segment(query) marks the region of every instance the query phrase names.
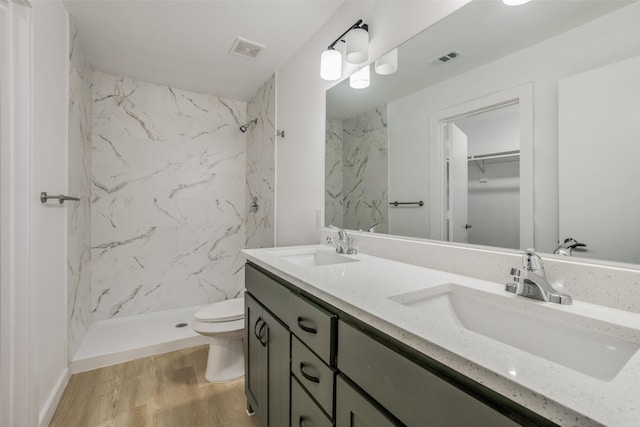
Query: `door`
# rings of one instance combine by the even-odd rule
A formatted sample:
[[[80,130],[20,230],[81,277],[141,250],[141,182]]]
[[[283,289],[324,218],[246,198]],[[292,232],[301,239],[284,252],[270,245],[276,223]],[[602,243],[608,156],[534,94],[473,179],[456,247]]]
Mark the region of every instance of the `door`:
[[[263,310],[263,318],[266,323],[266,331],[268,342],[266,347],[267,371],[267,422],[262,424],[263,427],[271,426],[269,427],[289,426],[290,409],[289,402],[290,378],[290,334],[288,329],[281,322],[271,315],[267,310]]]
[[[640,263],[640,251],[638,245],[640,234],[638,223],[640,216],[640,170],[637,165],[640,154],[640,56],[560,80],[559,88],[559,241],[571,237],[587,245],[584,251],[574,251],[573,255],[632,263]]]
[[[265,333],[266,324],[262,316],[263,312],[262,307],[247,292],[245,295],[245,388],[248,404],[254,412],[261,425],[266,427],[266,405],[264,404],[266,397],[265,391],[267,378],[266,353],[265,349],[266,343],[262,337]]]
[[[446,122],[449,148],[449,167],[448,176],[449,186],[448,190],[449,196],[448,216],[449,220],[449,241],[464,243],[468,242],[468,195],[468,147],[467,136],[452,122]]]
[[[286,326],[273,316],[249,294],[245,293],[245,344],[246,348],[245,361],[245,390],[248,403],[262,427],[276,427],[289,425],[290,354],[290,333]]]
[[[375,405],[348,384],[341,375],[337,377],[336,390],[336,425],[342,427],[388,427],[401,426],[402,424],[391,416],[384,412]]]

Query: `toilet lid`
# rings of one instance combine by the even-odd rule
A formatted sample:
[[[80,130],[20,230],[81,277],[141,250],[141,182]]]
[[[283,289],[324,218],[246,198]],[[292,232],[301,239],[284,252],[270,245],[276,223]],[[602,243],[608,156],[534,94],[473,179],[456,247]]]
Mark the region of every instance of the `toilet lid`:
[[[220,322],[231,321],[241,319],[244,317],[244,298],[236,298],[236,299],[221,301],[208,306],[198,311],[194,315],[194,319],[204,322]]]

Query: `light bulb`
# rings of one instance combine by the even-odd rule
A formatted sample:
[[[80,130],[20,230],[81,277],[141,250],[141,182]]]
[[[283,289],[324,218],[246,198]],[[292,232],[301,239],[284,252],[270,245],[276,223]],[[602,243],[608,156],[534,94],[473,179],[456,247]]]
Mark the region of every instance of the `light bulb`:
[[[332,49],[327,49],[322,53],[321,58],[321,66],[320,75],[322,79],[332,81],[336,80],[340,78],[342,73],[342,56],[338,50]]]
[[[377,74],[382,75],[388,75],[392,74],[396,72],[398,68],[398,49],[394,49],[380,58],[375,61],[375,70]]]
[[[505,5],[512,6],[516,6],[524,4],[530,1],[531,0],[503,0],[503,2]]]
[[[369,35],[368,31],[362,28],[355,28],[347,33],[345,38],[346,44],[346,56],[345,54],[346,61],[352,64],[360,64],[364,62],[368,59],[369,41]]]
[[[368,65],[357,71],[350,76],[350,87],[356,89],[361,89],[369,87],[370,83],[370,66]]]

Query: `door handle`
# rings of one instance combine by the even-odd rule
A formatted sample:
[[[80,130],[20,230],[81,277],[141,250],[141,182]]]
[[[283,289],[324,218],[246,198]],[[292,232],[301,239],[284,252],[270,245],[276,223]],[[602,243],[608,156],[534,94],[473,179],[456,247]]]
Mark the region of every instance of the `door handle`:
[[[465,224],[465,229],[469,229],[472,228],[472,225],[468,224]]]
[[[254,335],[262,344],[262,341],[258,331],[258,324],[263,321],[262,317],[258,317],[258,318],[254,325]]]
[[[268,339],[268,328],[267,331],[267,338],[264,339],[264,342],[262,337],[263,335],[263,331],[264,329],[267,325],[267,323],[263,320],[261,325],[258,331],[258,338],[263,347],[264,347],[267,345]]]

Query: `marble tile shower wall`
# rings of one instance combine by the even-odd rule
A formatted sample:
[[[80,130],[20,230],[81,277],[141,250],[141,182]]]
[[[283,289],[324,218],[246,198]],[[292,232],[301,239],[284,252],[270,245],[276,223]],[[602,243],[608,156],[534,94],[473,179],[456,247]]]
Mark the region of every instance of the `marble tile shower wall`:
[[[68,353],[71,358],[78,349],[91,321],[90,299],[91,289],[91,176],[92,148],[91,144],[92,114],[92,70],[81,44],[80,37],[73,23],[70,23],[69,89],[69,103],[68,126],[69,137],[68,160],[68,193],[80,198],[80,202],[69,202],[67,208],[67,254],[68,284],[67,288],[68,308]]]
[[[274,246],[274,222],[275,154],[275,77],[272,77],[261,87],[249,102],[247,108],[247,117],[249,121],[257,117],[257,123],[247,131],[247,147],[246,206],[250,206],[253,198],[257,198],[258,208],[257,212],[247,212],[245,248],[258,248]]]
[[[349,229],[362,229],[367,230],[372,224],[379,223],[375,230],[384,233],[388,233],[388,166],[387,105],[374,109],[343,121],[343,142],[344,146],[343,169],[343,226]]]
[[[246,119],[247,103],[138,81],[128,78],[93,72],[93,113],[92,286],[91,305],[93,321],[224,300],[238,296],[243,286],[243,260],[239,253],[245,242],[246,206],[245,202],[246,136],[237,129]]]
[[[325,225],[335,225],[340,227],[344,227],[343,197],[343,188],[344,184],[343,171],[343,121],[338,119],[328,119],[326,123],[325,168]]]

